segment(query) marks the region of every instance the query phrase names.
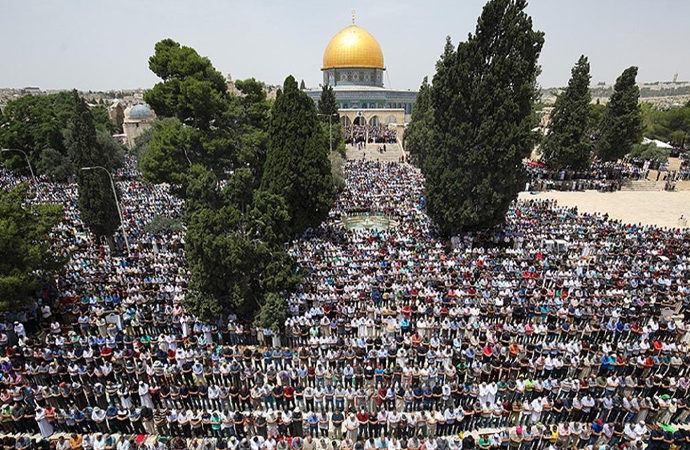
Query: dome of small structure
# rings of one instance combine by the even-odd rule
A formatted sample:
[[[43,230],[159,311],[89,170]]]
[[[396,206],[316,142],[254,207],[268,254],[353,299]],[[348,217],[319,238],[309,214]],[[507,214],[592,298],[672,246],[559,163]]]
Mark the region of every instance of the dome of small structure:
[[[142,120],[149,119],[154,117],[154,114],[147,104],[138,104],[128,108],[128,112],[127,117],[130,119],[138,120]]]

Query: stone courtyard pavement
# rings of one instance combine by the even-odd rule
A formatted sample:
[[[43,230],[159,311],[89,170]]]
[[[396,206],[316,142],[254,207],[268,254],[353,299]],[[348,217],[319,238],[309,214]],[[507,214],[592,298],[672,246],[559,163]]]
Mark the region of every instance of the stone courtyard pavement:
[[[621,191],[609,193],[603,193],[596,191],[574,192],[549,191],[534,194],[523,192],[519,194],[519,199],[555,199],[560,205],[573,207],[577,205],[579,212],[597,212],[608,213],[610,217],[621,220],[627,223],[641,223],[645,225],[655,225],[663,227],[683,227],[679,220],[681,214],[687,218],[690,214],[690,191],[671,192],[663,191]]]

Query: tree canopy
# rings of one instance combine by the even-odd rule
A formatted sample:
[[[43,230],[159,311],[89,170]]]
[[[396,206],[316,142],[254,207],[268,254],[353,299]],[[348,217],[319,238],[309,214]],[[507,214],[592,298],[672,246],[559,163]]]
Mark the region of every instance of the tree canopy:
[[[630,157],[644,160],[652,161],[658,163],[663,163],[667,162],[671,152],[667,149],[658,147],[655,142],[644,143],[634,144],[630,153],[629,154]]]
[[[116,160],[114,155],[107,153],[108,149],[99,143],[98,136],[91,114],[84,100],[79,97],[77,91],[72,91],[75,99],[76,108],[70,124],[67,142],[70,159],[77,175],[79,209],[82,221],[96,236],[111,237],[120,225],[120,221],[109,177],[105,170],[81,170],[85,167],[102,166],[110,172],[115,166]]]
[[[427,207],[429,213],[444,234],[453,234],[461,231],[488,227],[502,222],[509,205],[523,187],[526,179],[521,162],[532,150],[536,137],[532,130],[535,124],[532,108],[537,95],[536,78],[539,70],[538,59],[544,41],[543,33],[533,30],[531,18],[525,13],[526,0],[490,0],[484,7],[474,33],[454,49],[449,38],[436,70],[430,94],[433,113],[431,141],[422,166],[426,181]]]
[[[152,138],[141,154],[139,166],[144,177],[150,181],[171,183],[179,188],[177,192],[184,196],[184,185],[191,164],[200,164],[220,176],[239,167],[249,167],[254,175],[254,184],[258,185],[261,178],[268,140],[267,133],[270,105],[262,84],[254,79],[236,81],[235,86],[240,92],[240,96],[228,94],[226,81],[208,59],[199,55],[193,48],[182,46],[169,38],[156,43],[154,55],[149,59],[149,68],[163,80],[145,93],[145,99],[162,120],[155,125]]]
[[[38,174],[45,174],[54,181],[63,181],[75,172],[69,158],[66,134],[76,109],[75,97],[72,92],[65,91],[52,94],[35,96],[29,95],[9,101],[0,117],[0,147],[24,150]],[[89,110],[95,127],[116,144],[109,134],[113,126],[108,117],[107,110],[100,105]],[[13,152],[4,154],[0,157],[7,162],[9,167],[16,170],[27,170],[23,155]]]
[[[317,117],[313,101],[304,92],[300,91],[294,77],[288,76],[273,105],[269,133],[269,145],[260,190],[282,196],[285,200],[290,218],[290,234],[299,235],[310,227],[316,227],[326,218],[335,193],[330,163],[327,139]]]
[[[145,93],[144,99],[154,110],[159,117],[175,117],[186,125],[196,128],[206,130],[224,120],[228,107],[227,83],[221,73],[214,69],[209,59],[201,56],[193,49],[179,44],[171,39],[164,39],[155,44],[155,54],[149,58],[149,69],[163,80]]]
[[[649,122],[645,132],[648,137],[670,143],[680,148],[686,148],[690,146],[690,104],[680,107],[673,107],[663,110],[650,108],[647,117]]]
[[[405,143],[406,149],[412,157],[416,164],[423,168],[425,156],[428,154],[432,144],[434,113],[431,95],[431,86],[428,82],[428,78],[425,76],[419,90],[412,114],[412,119],[405,131]]]
[[[333,88],[329,85],[323,85],[321,95],[316,106],[321,120],[325,122],[329,122],[329,117],[332,123],[339,123],[340,119],[338,112],[338,106]]]
[[[149,68],[162,80],[144,93],[144,98],[160,118],[177,119],[161,121],[156,127],[148,150],[141,155],[140,168],[145,178],[155,182],[181,183],[186,175],[191,162],[201,164],[219,174],[237,165],[238,149],[236,122],[241,110],[238,99],[228,94],[226,82],[221,73],[214,69],[208,58],[202,57],[192,48],[184,46],[170,39],[165,39],[155,44],[155,53],[149,59]]]
[[[281,247],[287,236],[289,218],[283,197],[260,191],[254,191],[250,205],[244,205],[246,198],[236,194],[237,185],[230,183],[220,190],[218,181],[214,174],[201,166],[195,164],[190,171],[190,180],[187,186],[186,220],[187,224],[186,251],[191,273],[190,292],[186,300],[187,307],[205,321],[216,319],[221,311],[229,309],[241,314],[247,314],[260,309],[264,298],[269,293],[277,294],[294,288],[301,278],[293,260]]]
[[[633,66],[628,68],[618,77],[614,86],[614,91],[606,105],[600,126],[599,137],[597,143],[597,156],[604,161],[616,161],[630,152],[634,144],[638,143],[642,140],[643,126],[640,105],[638,104],[640,90],[636,83],[636,77],[638,68]]]
[[[36,292],[64,267],[65,259],[57,252],[51,249],[49,235],[52,229],[62,219],[62,207],[58,205],[31,205],[26,202],[28,184],[22,184],[9,191],[0,190],[0,252],[3,256],[0,260],[0,311],[4,312],[20,310],[38,297]]]
[[[589,89],[590,79],[590,67],[587,57],[582,55],[573,68],[567,88],[556,100],[549,127],[549,131],[542,146],[543,157],[551,168],[560,169],[567,167],[575,169],[582,169],[588,166],[594,146],[591,125],[591,97]]]
[[[145,94],[145,99],[162,119],[154,125],[151,139],[142,144],[139,165],[143,175],[151,181],[172,183],[177,194],[185,200],[185,251],[191,274],[190,286],[184,301],[188,309],[203,321],[213,321],[230,311],[244,315],[256,314],[269,301],[268,311],[285,310],[281,294],[294,288],[302,277],[295,263],[282,247],[292,233],[290,209],[283,192],[258,189],[264,177],[270,138],[269,126],[275,109],[267,98],[263,84],[253,79],[239,80],[234,83],[241,95],[230,95],[222,75],[215,70],[208,59],[201,56],[194,50],[167,39],[156,44],[155,53],[149,60],[150,69],[162,79]],[[312,128],[320,130],[313,104],[310,99]],[[164,227],[170,221],[159,220]]]

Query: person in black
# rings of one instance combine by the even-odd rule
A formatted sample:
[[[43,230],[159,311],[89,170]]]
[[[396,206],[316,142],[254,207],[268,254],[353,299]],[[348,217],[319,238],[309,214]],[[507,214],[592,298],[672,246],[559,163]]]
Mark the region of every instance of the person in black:
[[[179,387],[179,398],[181,403],[184,407],[188,409],[192,407],[192,399],[196,400],[198,396],[198,388],[193,384],[190,386],[183,385]],[[189,393],[192,391],[193,395]]]
[[[377,437],[378,435],[378,418],[377,416],[378,414],[375,408],[369,415],[369,421],[368,425],[369,429],[369,436],[373,437]],[[344,416],[343,419],[344,421]]]

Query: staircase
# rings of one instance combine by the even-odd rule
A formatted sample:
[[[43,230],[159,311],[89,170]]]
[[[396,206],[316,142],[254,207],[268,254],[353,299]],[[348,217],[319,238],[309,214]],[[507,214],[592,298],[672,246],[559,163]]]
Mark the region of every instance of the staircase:
[[[661,180],[657,181],[645,179],[646,180],[628,180],[623,182],[621,186],[621,191],[660,191],[664,190],[665,182]]]

